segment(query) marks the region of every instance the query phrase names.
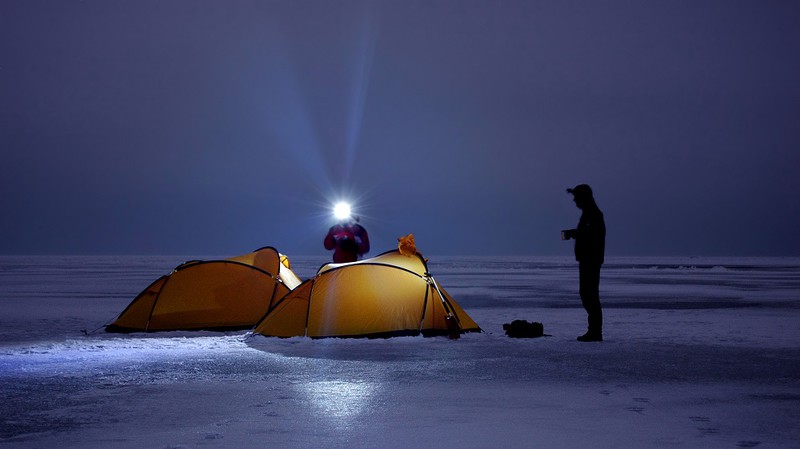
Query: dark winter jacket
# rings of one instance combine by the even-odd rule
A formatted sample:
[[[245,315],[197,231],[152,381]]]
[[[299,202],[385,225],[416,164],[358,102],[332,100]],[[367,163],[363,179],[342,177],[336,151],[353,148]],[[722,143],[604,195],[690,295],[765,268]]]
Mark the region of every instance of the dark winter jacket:
[[[605,238],[606,232],[603,213],[599,209],[593,202],[592,204],[584,208],[574,235],[576,241],[574,246],[576,260],[581,263],[602,265],[604,261]]]

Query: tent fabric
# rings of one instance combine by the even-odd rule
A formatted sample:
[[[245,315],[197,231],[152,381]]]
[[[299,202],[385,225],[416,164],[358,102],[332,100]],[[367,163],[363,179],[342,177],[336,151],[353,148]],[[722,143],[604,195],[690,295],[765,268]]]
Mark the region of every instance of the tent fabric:
[[[113,323],[105,328],[110,332],[145,332],[174,330],[225,329],[250,329],[264,317],[275,302],[301,283],[289,267],[289,260],[272,247],[265,247],[251,253],[223,260],[201,261],[191,261],[178,266],[170,274],[160,277],[138,295]]]
[[[307,336],[316,338],[329,337],[375,337],[405,335],[437,335],[481,331],[477,324],[429,274],[426,263],[420,254],[403,255],[396,249],[372,258],[350,263],[325,265],[319,269],[315,277],[303,283],[278,301],[268,314],[254,329],[254,333],[279,337]]]

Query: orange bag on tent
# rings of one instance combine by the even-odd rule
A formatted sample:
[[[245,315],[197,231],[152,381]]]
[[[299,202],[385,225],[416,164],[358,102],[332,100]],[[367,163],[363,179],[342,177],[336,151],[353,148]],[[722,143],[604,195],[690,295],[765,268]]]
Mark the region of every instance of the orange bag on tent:
[[[417,251],[413,234],[409,234],[405,236],[398,238],[398,249],[401,254],[405,256],[411,256],[416,255]]]

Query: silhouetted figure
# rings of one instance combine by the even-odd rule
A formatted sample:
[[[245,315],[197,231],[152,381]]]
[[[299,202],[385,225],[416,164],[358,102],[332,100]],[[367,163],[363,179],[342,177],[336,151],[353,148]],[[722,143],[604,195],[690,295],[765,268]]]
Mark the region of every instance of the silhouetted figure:
[[[568,193],[572,194],[575,204],[582,212],[577,228],[569,230],[562,231],[562,240],[575,239],[575,256],[579,264],[580,296],[584,307],[588,315],[588,331],[577,339],[584,342],[595,341],[602,341],[602,310],[599,295],[600,270],[604,260],[605,237],[606,231],[603,214],[596,204],[591,188],[585,184],[581,184],[572,189],[567,189]]]
[[[333,257],[333,261],[337,263],[355,262],[361,256],[369,251],[370,247],[368,234],[365,228],[358,223],[359,217],[351,217],[331,227],[324,241],[324,247],[328,250],[334,250]]]

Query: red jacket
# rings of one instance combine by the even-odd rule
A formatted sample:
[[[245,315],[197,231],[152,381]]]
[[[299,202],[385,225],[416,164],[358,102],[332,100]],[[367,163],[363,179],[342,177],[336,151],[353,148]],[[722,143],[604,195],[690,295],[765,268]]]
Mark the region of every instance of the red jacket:
[[[369,240],[367,231],[360,224],[353,222],[348,223],[341,223],[331,227],[324,241],[324,247],[328,250],[334,250],[333,261],[337,263],[354,262],[362,255],[368,252],[370,248]]]

